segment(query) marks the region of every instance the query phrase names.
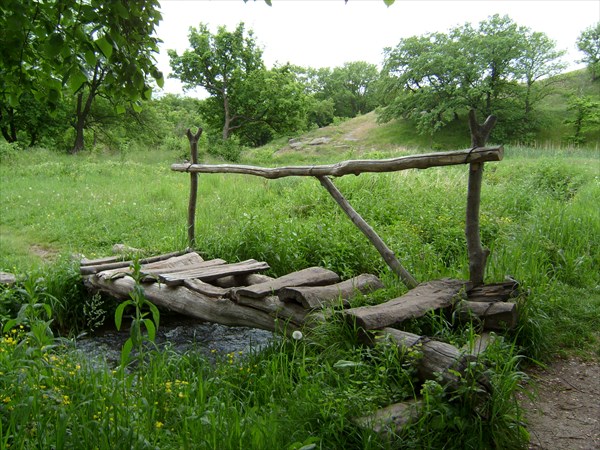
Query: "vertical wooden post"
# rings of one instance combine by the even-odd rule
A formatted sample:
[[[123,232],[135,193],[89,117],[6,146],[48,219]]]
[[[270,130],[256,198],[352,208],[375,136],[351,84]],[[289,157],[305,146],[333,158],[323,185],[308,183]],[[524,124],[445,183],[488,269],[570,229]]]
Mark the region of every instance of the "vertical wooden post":
[[[419,284],[415,279],[401,264],[392,251],[384,242],[368,223],[358,214],[329,178],[325,176],[318,176],[317,178],[323,186],[330,194],[350,219],[370,241],[373,244],[392,271],[399,277],[408,289],[412,289]]]
[[[484,167],[484,163],[471,163],[469,167],[469,173],[467,199],[465,232],[467,244],[469,263],[470,280],[475,286],[483,284],[486,262],[489,254],[489,250],[483,248],[481,243],[479,219],[480,207],[481,187]],[[478,124],[474,110],[470,110],[469,115],[469,123],[471,134],[471,142],[472,148],[484,147],[495,124],[497,119],[495,116],[489,116],[483,125]]]
[[[187,225],[188,231],[188,247],[192,250],[195,246],[195,215],[197,199],[198,181],[198,174],[194,172],[190,172],[190,192],[188,208],[188,221]],[[186,133],[190,143],[191,155],[191,164],[198,164],[198,141],[202,133],[202,128],[198,128],[197,134],[193,134],[189,128]]]

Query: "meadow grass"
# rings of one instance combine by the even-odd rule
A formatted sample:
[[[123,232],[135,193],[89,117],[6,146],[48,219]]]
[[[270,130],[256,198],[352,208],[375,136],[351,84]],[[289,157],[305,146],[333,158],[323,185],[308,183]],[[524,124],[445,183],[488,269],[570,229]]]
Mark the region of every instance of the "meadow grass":
[[[298,340],[278,339],[266,349],[248,354],[216,354],[216,364],[197,354],[153,350],[126,371],[73,352],[74,343],[54,338],[80,332],[89,322],[91,300],[79,283],[77,265],[70,254],[98,257],[110,254],[113,243],[121,243],[142,249],[143,255],[185,249],[188,176],[168,170],[181,156],[172,153],[83,154],[73,158],[38,149],[14,154],[0,164],[0,269],[20,274],[20,283],[0,291],[0,319],[3,325],[17,316],[21,304],[50,304],[53,323],[32,306],[0,340],[0,446],[15,448],[307,448],[526,448],[527,435],[513,394],[522,387],[521,359],[542,360],[558,353],[576,353],[583,357],[599,356],[600,302],[600,240],[598,152],[565,149],[553,151],[508,147],[505,161],[486,164],[482,194],[481,225],[483,244],[492,250],[486,281],[501,281],[508,275],[520,281],[525,294],[518,299],[521,315],[519,327],[497,342],[463,381],[459,392],[448,392],[435,380],[419,385],[412,364],[418,354],[403,354],[385,342],[371,349],[359,344],[354,329],[335,319]],[[220,257],[232,262],[249,258],[263,259],[271,265],[270,274],[277,276],[316,264],[329,268],[346,278],[366,271],[380,275],[386,285],[385,292],[353,299],[353,305],[378,303],[406,291],[375,252],[314,179],[292,178],[272,181],[235,175],[201,175],[197,219],[198,248],[206,258]],[[443,168],[335,179],[340,190],[377,231],[419,281],[445,277],[468,277],[468,265],[464,237],[467,167]],[[425,406],[421,419],[391,440],[359,427],[351,419],[393,402],[422,396]],[[409,324],[411,331],[426,333],[458,346],[469,345],[478,330],[436,314]],[[473,407],[478,391],[472,381],[485,371],[495,392],[484,406]],[[278,155],[274,165],[302,163],[306,155]],[[245,156],[244,162],[270,161],[268,150]],[[58,255],[51,261],[40,261],[38,248]],[[328,152],[321,159],[329,162],[335,155]]]

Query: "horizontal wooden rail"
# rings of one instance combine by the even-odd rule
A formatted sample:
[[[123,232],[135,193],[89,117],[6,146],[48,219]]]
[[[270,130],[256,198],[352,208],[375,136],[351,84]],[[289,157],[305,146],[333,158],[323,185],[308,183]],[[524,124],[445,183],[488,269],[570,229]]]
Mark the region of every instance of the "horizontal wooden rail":
[[[431,153],[379,160],[349,160],[329,165],[295,166],[268,168],[255,166],[226,164],[216,165],[192,164],[188,163],[171,165],[171,170],[179,172],[202,173],[229,173],[253,175],[270,179],[274,179],[292,176],[333,176],[338,177],[351,174],[358,175],[364,172],[390,172],[411,169],[424,169],[432,167],[498,161],[502,160],[504,151],[502,145],[493,147],[478,147],[470,149],[446,152]]]

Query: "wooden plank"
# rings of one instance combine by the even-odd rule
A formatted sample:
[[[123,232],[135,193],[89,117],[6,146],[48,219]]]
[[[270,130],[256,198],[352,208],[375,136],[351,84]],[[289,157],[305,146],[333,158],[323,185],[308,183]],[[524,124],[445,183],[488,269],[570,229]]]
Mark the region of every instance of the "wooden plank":
[[[249,260],[232,264],[222,264],[211,267],[201,267],[179,272],[164,274],[159,274],[159,280],[164,283],[170,286],[181,285],[185,279],[199,279],[203,281],[208,281],[225,276],[231,275],[252,273],[267,270],[271,267],[265,262],[261,262],[251,259]]]
[[[323,286],[308,286],[286,287],[280,290],[278,294],[280,300],[284,302],[294,302],[300,304],[305,308],[310,310],[332,305],[342,300],[343,305],[346,307],[350,306],[348,299],[360,293],[365,294],[383,288],[384,286],[380,279],[374,275],[368,274],[362,274],[358,276],[333,285]]]
[[[229,293],[230,289],[222,288],[202,281],[198,279],[187,279],[183,281],[183,285],[191,290],[207,296],[216,298],[225,297]]]
[[[91,265],[87,265],[79,268],[82,275],[89,275],[97,273],[102,271],[125,267],[130,266],[133,262],[131,259],[126,261],[120,261],[112,263]],[[177,251],[179,252],[174,252],[147,258],[143,258],[139,260],[140,264],[144,264],[159,261],[173,257],[181,255],[188,251]]]
[[[335,272],[321,267],[311,267],[275,279],[271,281],[250,286],[236,289],[232,292],[234,298],[241,296],[256,298],[264,297],[268,295],[276,295],[283,287],[302,286],[321,286],[339,282],[340,278]]]
[[[100,265],[117,262],[121,262],[123,259],[123,255],[116,255],[96,259],[92,259],[82,258],[80,261],[80,267],[96,265]]]
[[[465,281],[461,280],[441,279],[421,284],[401,297],[389,301],[380,305],[359,307],[343,311],[348,322],[354,322],[360,327],[366,330],[378,329],[398,324],[405,320],[420,317],[432,310],[449,307],[457,300],[464,296]]]
[[[156,281],[156,275],[162,273],[176,272],[186,270],[193,266],[207,263],[196,253],[194,252],[148,264],[143,264],[140,269],[142,273],[149,276],[144,277],[142,281]],[[132,273],[131,266],[108,270],[99,272],[98,276],[109,279],[119,278]],[[215,261],[220,261],[220,263],[225,263],[225,260],[211,260],[211,263]]]
[[[269,281],[274,280],[274,278],[263,274],[251,273],[251,274],[232,276],[228,276],[216,279],[212,283],[217,286],[224,288],[238,287],[247,286],[263,283]]]
[[[518,323],[518,313],[516,304],[507,302],[489,302],[491,303],[480,302],[462,301],[456,305],[455,310],[461,320],[467,321],[475,318],[481,321],[483,329],[500,331],[515,328]]]
[[[432,167],[473,163],[488,161],[500,161],[503,157],[503,146],[482,147],[446,152],[440,152],[407,156],[396,158],[377,160],[350,160],[328,165],[294,166],[271,168],[243,165],[235,165],[225,164],[219,165],[187,164],[171,164],[171,170],[179,172],[204,173],[231,173],[252,175],[272,179],[293,176],[333,176],[337,177],[351,174],[356,175],[367,172],[390,172],[411,169],[424,169]]]

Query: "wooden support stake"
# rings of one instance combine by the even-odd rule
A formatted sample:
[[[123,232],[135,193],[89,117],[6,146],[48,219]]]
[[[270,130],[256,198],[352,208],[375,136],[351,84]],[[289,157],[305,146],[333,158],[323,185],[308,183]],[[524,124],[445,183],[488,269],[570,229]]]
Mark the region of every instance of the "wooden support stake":
[[[191,250],[195,247],[195,215],[197,199],[198,181],[198,174],[190,172],[190,193],[188,209],[188,245]],[[198,164],[198,141],[202,133],[202,128],[198,128],[197,133],[193,135],[190,129],[187,130],[187,136],[190,142],[191,156],[191,164]]]
[[[416,287],[418,283],[415,279],[401,264],[392,251],[384,242],[368,223],[357,213],[329,178],[324,176],[317,177],[321,184],[330,194],[350,219],[370,241],[378,251],[392,271],[396,274],[409,289]]]
[[[466,237],[469,260],[470,281],[476,286],[483,284],[486,261],[489,254],[489,250],[482,247],[480,235],[479,216],[480,208],[481,188],[484,166],[483,162],[470,163],[467,199],[465,233]],[[476,115],[474,110],[470,110],[469,117],[469,123],[471,134],[471,142],[473,149],[484,146],[497,120],[495,116],[489,116],[483,125],[477,123]]]

